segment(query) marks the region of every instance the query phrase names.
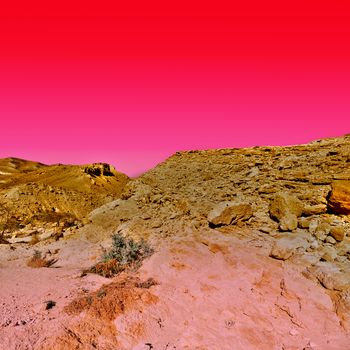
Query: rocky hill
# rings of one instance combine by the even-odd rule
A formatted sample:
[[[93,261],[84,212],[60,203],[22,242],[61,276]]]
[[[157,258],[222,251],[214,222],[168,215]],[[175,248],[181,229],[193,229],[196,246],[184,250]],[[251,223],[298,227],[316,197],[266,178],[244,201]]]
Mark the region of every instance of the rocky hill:
[[[80,225],[85,216],[94,209],[119,197],[124,187],[129,180],[127,176],[118,172],[108,164],[95,164],[79,166],[71,165],[46,165],[14,158],[0,159],[0,208],[1,214],[0,223],[4,238],[8,238],[10,242],[30,242],[33,237],[39,239],[53,235],[58,237],[69,227]]]
[[[350,135],[342,138],[321,140],[305,145],[286,147],[258,147],[243,149],[231,149],[179,152],[138,178],[129,182],[124,189],[121,198],[93,211],[90,216],[99,236],[99,226],[106,232],[111,232],[118,228],[147,236],[151,234],[160,237],[176,234],[182,228],[190,228],[196,230],[211,228],[225,232],[235,231],[237,227],[253,229],[273,236],[280,232],[316,232],[319,225],[327,227],[325,238],[336,245],[330,235],[331,227],[347,230],[349,209],[347,200],[350,177]],[[215,217],[226,207],[232,208],[226,211],[227,219]]]

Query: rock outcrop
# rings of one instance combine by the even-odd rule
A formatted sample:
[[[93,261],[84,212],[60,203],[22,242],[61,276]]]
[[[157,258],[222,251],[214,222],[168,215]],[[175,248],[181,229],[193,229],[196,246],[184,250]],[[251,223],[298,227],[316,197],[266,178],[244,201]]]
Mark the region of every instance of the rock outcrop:
[[[211,227],[218,227],[226,225],[235,224],[239,222],[245,221],[251,218],[253,214],[252,207],[248,204],[243,204],[245,203],[238,204],[234,202],[222,202],[215,207],[208,215],[208,222]]]
[[[303,212],[303,206],[301,201],[297,197],[290,195],[286,193],[278,193],[273,199],[270,204],[269,210],[271,218],[275,219],[279,222],[279,226],[282,231],[291,231],[295,230],[298,226],[298,217],[300,217]]]
[[[333,212],[337,214],[339,214],[350,215],[350,181],[336,181],[332,183],[332,190],[328,201],[329,209]]]

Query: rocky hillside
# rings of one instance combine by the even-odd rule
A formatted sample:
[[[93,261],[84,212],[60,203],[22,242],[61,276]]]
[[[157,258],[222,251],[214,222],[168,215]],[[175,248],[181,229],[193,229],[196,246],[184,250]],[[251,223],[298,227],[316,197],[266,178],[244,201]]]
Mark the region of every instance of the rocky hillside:
[[[333,241],[329,236],[331,227],[347,229],[349,209],[347,202],[350,177],[350,135],[342,138],[319,140],[307,145],[287,147],[258,147],[243,149],[231,149],[179,152],[140,177],[129,182],[123,192],[121,198],[93,211],[90,217],[97,229],[100,225],[105,232],[118,228],[138,232],[142,235],[151,235],[165,236],[174,234],[181,226],[198,230],[208,227],[226,232],[245,227],[274,235],[280,232],[305,231],[317,231],[316,222],[323,226],[327,226],[325,239]],[[226,213],[231,217],[224,219],[214,218],[226,206],[231,207]]]
[[[119,199],[97,209],[90,214],[91,224],[81,229],[80,233],[95,242],[116,232],[135,237],[147,237],[160,245],[166,238],[188,234],[200,236],[206,231],[215,236],[219,233],[245,239],[253,244],[268,247],[269,255],[275,259],[292,261],[305,267],[302,273],[318,282],[333,294],[340,314],[349,321],[350,314],[342,312],[350,307],[350,135],[340,138],[319,140],[309,144],[287,147],[256,147],[245,149],[231,149],[179,152],[140,177],[128,183]]]
[[[52,235],[60,236],[67,227],[79,225],[85,216],[94,209],[119,197],[124,187],[129,180],[127,176],[118,172],[108,164],[96,164],[80,166],[66,165],[55,165],[49,166],[42,164],[14,158],[0,159],[0,209],[1,213],[0,228],[4,238],[12,242],[26,241],[30,242],[34,236],[37,239],[48,237]]]

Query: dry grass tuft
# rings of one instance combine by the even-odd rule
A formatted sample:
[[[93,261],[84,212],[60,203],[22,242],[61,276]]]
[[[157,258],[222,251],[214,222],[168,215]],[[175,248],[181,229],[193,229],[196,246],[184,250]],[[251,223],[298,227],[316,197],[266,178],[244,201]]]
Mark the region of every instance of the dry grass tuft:
[[[27,266],[34,268],[50,267],[57,262],[57,259],[47,259],[42,257],[42,253],[40,251],[36,250],[35,251],[33,255],[27,262]]]
[[[95,273],[107,278],[110,278],[122,271],[123,271],[123,267],[120,265],[116,259],[112,259],[104,262],[100,262],[95,265],[87,271],[85,272],[90,272]]]

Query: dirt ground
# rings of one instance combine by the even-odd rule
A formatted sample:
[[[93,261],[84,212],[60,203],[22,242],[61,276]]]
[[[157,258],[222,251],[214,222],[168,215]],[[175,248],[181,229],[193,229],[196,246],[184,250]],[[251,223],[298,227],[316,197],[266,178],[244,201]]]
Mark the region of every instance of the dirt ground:
[[[8,245],[1,245],[0,276],[0,349],[119,349],[123,350],[136,349],[175,349],[298,350],[302,349],[331,350],[347,349],[350,344],[350,334],[337,315],[331,297],[322,286],[304,277],[301,272],[303,267],[268,257],[267,249],[222,233],[215,236],[204,235],[182,235],[164,242],[137,272],[124,273],[112,279],[108,279],[92,274],[82,274],[83,270],[93,264],[101,253],[103,245],[108,245],[108,241],[96,245],[79,239],[35,246],[49,257],[54,257],[58,261],[50,267],[32,268],[25,265],[34,252],[34,247],[20,246],[13,251]],[[153,282],[146,283],[151,277]]]

